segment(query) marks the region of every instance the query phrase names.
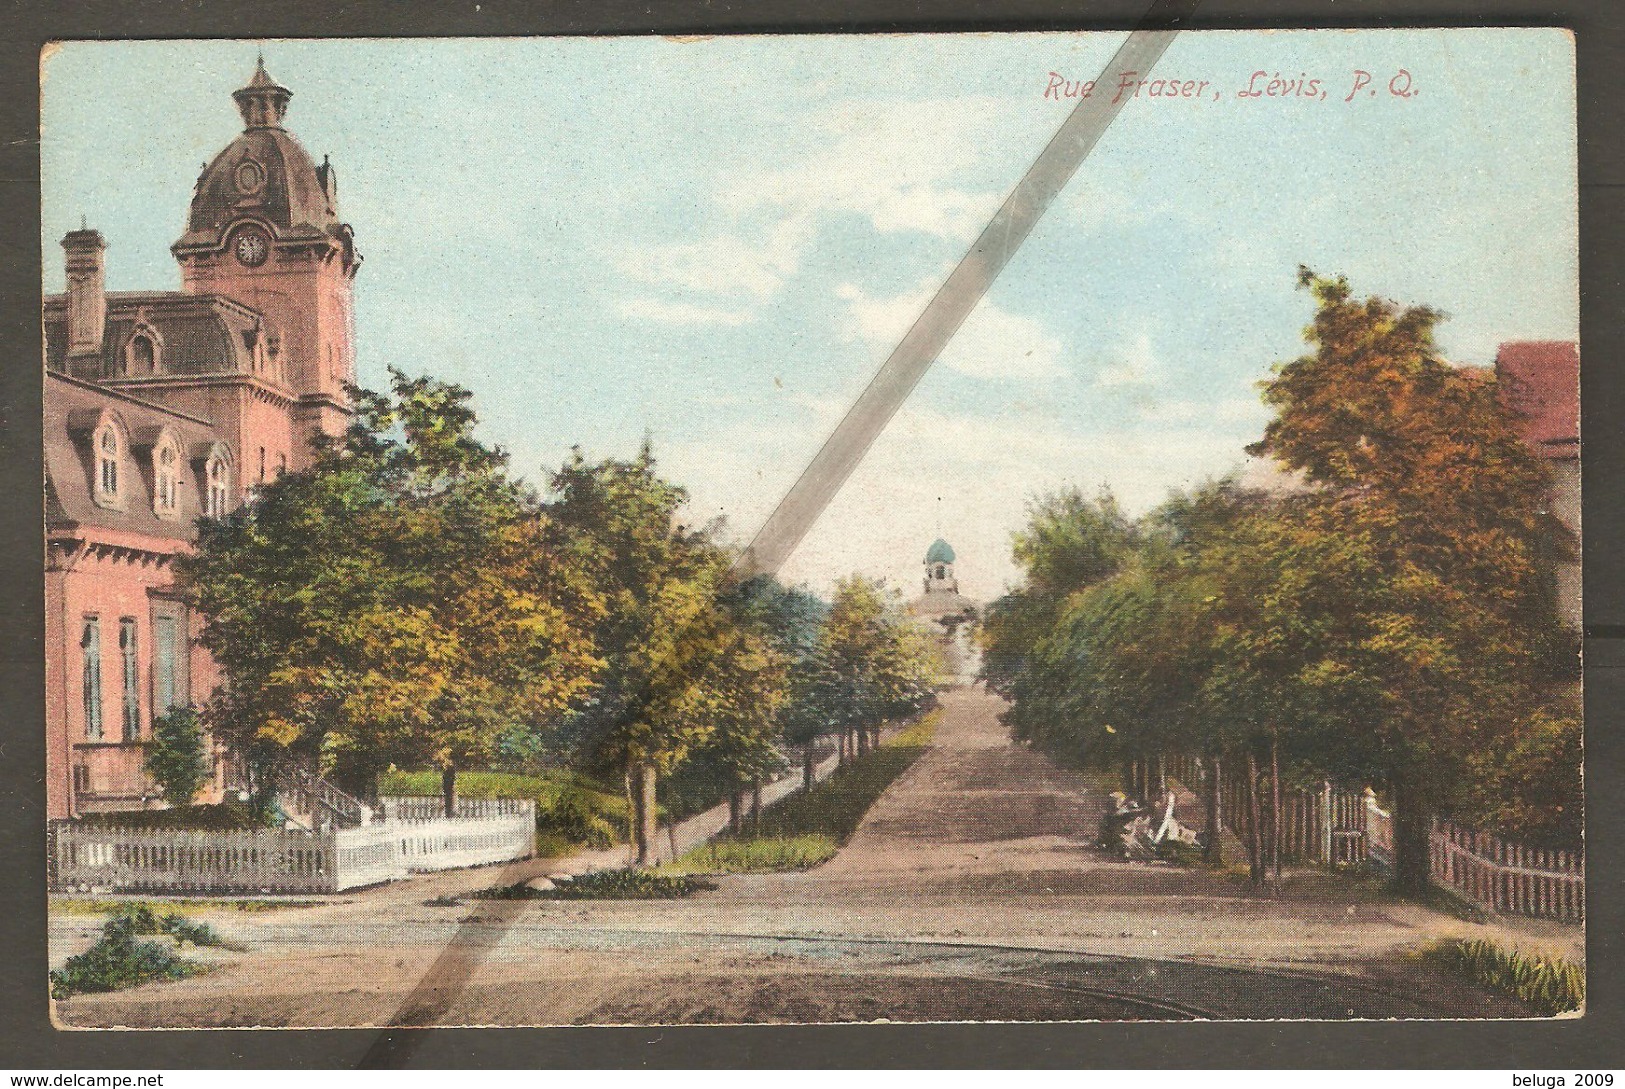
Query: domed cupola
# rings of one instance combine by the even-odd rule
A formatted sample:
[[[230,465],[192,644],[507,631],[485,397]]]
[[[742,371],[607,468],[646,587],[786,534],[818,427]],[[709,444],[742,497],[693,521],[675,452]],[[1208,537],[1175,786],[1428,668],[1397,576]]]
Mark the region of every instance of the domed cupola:
[[[276,82],[266,71],[262,57],[248,83],[233,94],[246,129],[209,163],[198,178],[190,207],[186,232],[173,248],[177,256],[225,248],[237,225],[251,221],[269,230],[274,242],[339,241],[350,258],[351,232],[338,219],[336,176],[328,162],[318,167],[298,141],[281,125],[293,92]]]
[[[939,538],[930,545],[925,558],[925,587],[927,594],[938,592],[958,593],[957,581],[954,576],[953,565],[956,558],[954,551],[945,539]]]

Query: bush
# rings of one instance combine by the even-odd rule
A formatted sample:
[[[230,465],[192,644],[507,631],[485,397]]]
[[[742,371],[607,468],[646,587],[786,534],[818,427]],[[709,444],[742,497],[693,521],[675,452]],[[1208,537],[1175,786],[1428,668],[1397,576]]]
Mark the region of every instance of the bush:
[[[1473,939],[1447,943],[1434,953],[1449,967],[1481,985],[1516,998],[1540,1015],[1551,1016],[1580,1009],[1585,1003],[1585,972],[1583,967],[1556,957],[1529,956],[1515,950],[1507,950],[1488,940]]]
[[[197,711],[190,707],[175,707],[154,719],[152,741],[146,752],[144,766],[147,773],[162,790],[165,799],[175,806],[188,806],[209,774],[203,731]]]
[[[158,915],[145,904],[122,906],[104,923],[102,935],[90,949],[67,960],[62,970],[50,972],[51,997],[62,999],[81,993],[99,993],[132,987],[155,980],[184,978],[204,970],[204,966],[177,956],[159,943],[137,940],[138,935],[163,933],[173,938],[179,944],[190,940],[195,945],[224,945],[208,924],[194,924],[176,914]]]
[[[1543,709],[1518,726],[1509,743],[1487,747],[1472,758],[1472,778],[1460,815],[1465,823],[1535,846],[1583,851],[1583,729],[1579,715]]]
[[[86,814],[76,819],[81,825],[125,828],[152,828],[226,831],[251,830],[264,827],[266,822],[248,804],[234,801],[217,804],[176,806],[167,809],[111,812]]]
[[[503,900],[646,900],[684,898],[698,891],[716,889],[714,883],[691,877],[658,873],[650,870],[619,869],[589,872],[549,889],[534,889],[522,883],[482,890],[473,894],[474,899]]]

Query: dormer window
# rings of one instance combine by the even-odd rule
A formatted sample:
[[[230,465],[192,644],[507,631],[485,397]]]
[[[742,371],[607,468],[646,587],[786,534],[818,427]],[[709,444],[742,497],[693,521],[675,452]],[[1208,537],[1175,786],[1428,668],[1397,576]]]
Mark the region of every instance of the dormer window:
[[[120,480],[119,467],[122,445],[120,436],[115,426],[109,422],[96,431],[94,443],[96,460],[96,496],[99,502],[116,505],[120,497]]]
[[[155,328],[144,317],[138,317],[133,331],[124,343],[119,373],[123,377],[138,377],[158,374],[161,367],[162,339]]]
[[[161,516],[173,516],[178,506],[179,477],[178,472],[180,458],[172,441],[161,441],[154,453],[154,474],[155,478],[154,511]]]
[[[145,375],[156,373],[156,351],[153,341],[145,335],[137,335],[130,341],[130,374]]]
[[[208,517],[217,519],[224,518],[228,511],[230,489],[229,468],[224,457],[217,454],[209,460],[206,471],[207,477],[207,493],[205,511]]]

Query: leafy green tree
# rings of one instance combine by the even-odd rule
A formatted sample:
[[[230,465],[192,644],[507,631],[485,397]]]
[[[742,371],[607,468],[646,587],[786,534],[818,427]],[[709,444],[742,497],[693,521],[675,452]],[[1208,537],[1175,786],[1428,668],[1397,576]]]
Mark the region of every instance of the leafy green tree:
[[[1011,697],[1038,642],[1058,624],[1070,596],[1111,576],[1137,545],[1137,532],[1109,491],[1103,489],[1093,501],[1074,488],[1047,495],[1029,505],[1027,526],[1013,534],[1013,556],[1023,571],[1023,585],[989,606],[980,633],[983,654],[981,677],[993,691]]]
[[[882,582],[854,575],[837,582],[821,636],[813,677],[817,683],[815,697],[839,732],[851,738],[858,752],[867,752],[873,732],[884,719],[906,715],[929,705],[942,665],[929,635],[904,615],[894,594],[888,594]]]
[[[821,632],[829,611],[829,605],[801,587],[786,587],[770,576],[758,575],[735,588],[726,602],[741,622],[749,625],[773,646],[785,663],[782,698],[777,709],[778,740],[801,749],[804,788],[810,789],[814,775],[815,748],[818,738],[832,729],[819,701],[821,666],[818,652]]]
[[[516,723],[557,715],[587,688],[598,665],[590,635],[603,604],[531,495],[506,475],[506,454],[478,443],[468,390],[394,371],[389,394],[354,390],[356,412],[345,437],[321,445],[312,468],[265,484],[252,501],[227,518],[200,523],[198,551],[181,563],[181,582],[206,621],[201,638],[225,671],[227,683],[207,711],[213,727],[241,753],[318,761],[355,793],[375,797],[377,772],[389,763],[428,764],[441,769],[446,812],[454,812],[456,770],[488,760],[499,738]]]
[[[1319,756],[1343,761],[1391,791],[1395,802],[1396,866],[1401,884],[1418,889],[1428,881],[1428,830],[1432,814],[1450,804],[1465,782],[1464,755],[1498,743],[1542,687],[1573,666],[1572,648],[1555,613],[1553,563],[1564,554],[1565,533],[1547,508],[1545,470],[1520,437],[1487,375],[1450,366],[1440,358],[1432,337],[1439,313],[1375,298],[1355,300],[1346,282],[1300,271],[1300,282],[1314,294],[1319,308],[1308,335],[1312,352],[1280,367],[1264,393],[1276,414],[1251,452],[1276,457],[1318,490],[1303,506],[1299,533],[1313,539],[1342,581],[1342,592],[1292,611],[1292,624],[1316,626],[1320,652],[1299,676],[1320,705],[1339,708],[1328,721]],[[1322,579],[1329,569],[1323,561],[1311,576]]]
[[[146,773],[161,789],[164,797],[172,806],[189,805],[210,773],[202,723],[196,710],[191,707],[175,707],[154,719],[152,742],[146,752],[144,762]]]
[[[549,512],[558,530],[589,571],[607,606],[593,633],[605,663],[572,720],[579,757],[600,770],[619,769],[624,776],[633,811],[633,833],[640,863],[649,861],[655,845],[658,782],[709,741],[722,720],[733,714],[743,676],[767,667],[718,602],[727,577],[727,557],[707,529],[693,530],[678,521],[685,490],[659,476],[653,451],[647,441],[634,458],[588,463],[579,451],[553,477]]]

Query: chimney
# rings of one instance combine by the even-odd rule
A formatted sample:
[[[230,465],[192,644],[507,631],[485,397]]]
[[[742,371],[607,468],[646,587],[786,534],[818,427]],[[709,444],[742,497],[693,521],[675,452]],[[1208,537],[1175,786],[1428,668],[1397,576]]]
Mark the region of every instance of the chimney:
[[[97,230],[82,228],[67,234],[62,241],[66,256],[65,260],[68,301],[68,354],[72,356],[101,353],[106,315],[104,252],[107,243]]]

